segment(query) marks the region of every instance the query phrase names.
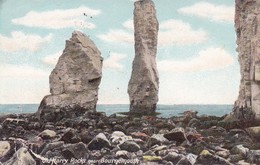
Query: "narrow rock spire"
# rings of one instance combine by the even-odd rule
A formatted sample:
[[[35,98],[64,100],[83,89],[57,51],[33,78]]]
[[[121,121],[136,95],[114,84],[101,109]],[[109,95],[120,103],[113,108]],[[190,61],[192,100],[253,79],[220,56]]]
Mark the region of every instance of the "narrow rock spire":
[[[130,100],[130,113],[141,114],[151,114],[155,113],[156,107],[158,100],[159,81],[157,68],[156,64],[157,42],[159,25],[156,17],[156,13],[155,6],[152,0],[141,0],[136,2],[135,1],[134,18],[135,56],[132,66],[132,73],[131,78],[128,85],[128,92]]]

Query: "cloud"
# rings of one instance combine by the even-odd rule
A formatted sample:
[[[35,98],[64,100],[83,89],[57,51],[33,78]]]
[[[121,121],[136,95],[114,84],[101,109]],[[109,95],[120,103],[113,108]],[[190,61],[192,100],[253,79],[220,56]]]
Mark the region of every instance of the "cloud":
[[[141,0],[129,0],[133,2],[139,1]]]
[[[60,51],[58,52],[53,54],[45,57],[42,59],[43,63],[44,63],[51,66],[55,66],[57,63],[59,58],[62,54],[62,51]]]
[[[134,28],[133,21],[134,20],[130,19],[123,23],[123,27],[126,29],[119,29],[111,30],[105,34],[101,34],[97,37],[103,41],[110,43],[120,43],[133,44],[134,42]]]
[[[100,10],[96,10],[85,7],[78,7],[80,8],[70,9],[63,9],[65,10],[56,9],[58,10],[40,12],[32,11],[28,12],[25,16],[11,20],[15,24],[22,25],[30,27],[38,27],[52,29],[57,29],[73,27],[74,28],[85,28],[92,29],[96,27],[93,23],[89,22],[92,17],[100,14]]]
[[[117,70],[121,71],[123,69],[123,65],[120,62],[127,57],[126,56],[125,54],[113,53],[115,52],[109,54],[111,55],[106,59],[104,60],[103,64],[104,68],[114,69]]]
[[[158,62],[158,69],[163,72],[195,72],[200,71],[215,70],[223,68],[229,66],[233,64],[234,60],[230,54],[222,48],[217,48],[211,47],[206,49],[199,52],[197,56],[186,60],[163,60]]]
[[[110,30],[108,33],[104,34],[98,35],[98,39],[99,38],[104,41],[107,42],[124,43],[129,43],[127,44],[131,43],[130,44],[134,43],[134,39],[133,34],[130,33],[123,30],[119,30],[121,29],[117,30]]]
[[[200,17],[202,18],[206,18],[216,22],[228,22],[232,23],[234,19],[234,16],[235,8],[232,6],[217,5],[206,2],[200,2],[191,6],[185,7],[178,9],[178,12],[182,14]]]
[[[48,36],[42,37],[37,35],[27,34],[22,33],[24,32],[18,31],[14,31],[12,32],[11,33],[11,37],[7,37],[0,34],[0,49],[1,51],[10,52],[16,52],[22,50],[32,51],[36,51],[40,49],[45,44],[51,41],[52,37],[52,34],[46,35]]]
[[[5,104],[23,104],[34,103],[38,104],[44,96],[45,95],[49,93],[48,83],[48,79],[49,73],[46,72],[48,71],[43,70],[33,67],[29,66],[25,66],[10,64],[6,64],[4,65],[0,65],[0,75],[1,79],[0,84],[1,88],[0,93],[1,97],[0,98],[0,103]]]
[[[160,28],[158,34],[158,43],[159,47],[169,46],[174,45],[186,45],[197,44],[205,41],[209,38],[207,32],[201,29],[197,30],[193,30],[190,25],[191,24],[186,23],[181,20],[177,20],[171,19],[160,23]],[[98,35],[98,37],[102,40],[106,42],[115,43],[122,43],[133,44],[134,42],[134,29],[133,20],[127,20],[127,21],[123,23],[123,28],[124,26],[125,30],[119,29],[115,30],[111,30],[107,33],[106,34]]]
[[[124,27],[128,30],[134,31],[134,26],[133,19],[128,19],[130,20],[125,21],[123,24]]]
[[[160,29],[158,37],[158,40],[159,46],[179,45],[186,45],[197,44],[206,41],[208,38],[208,33],[203,30],[193,30],[190,25],[191,24],[186,23],[181,20],[177,20],[172,19],[165,21],[160,24]]]
[[[9,64],[5,64],[0,66],[0,77],[3,78],[27,78],[31,79],[38,78],[48,78],[49,74],[45,71],[32,67],[28,66],[21,66]]]

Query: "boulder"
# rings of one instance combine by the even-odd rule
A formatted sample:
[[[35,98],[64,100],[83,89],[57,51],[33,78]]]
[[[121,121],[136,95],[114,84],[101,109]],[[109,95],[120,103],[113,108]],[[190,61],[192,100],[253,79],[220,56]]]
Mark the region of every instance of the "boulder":
[[[48,151],[53,151],[57,149],[57,148],[61,148],[64,144],[64,142],[62,141],[58,141],[56,142],[48,143],[43,149],[40,154],[41,155],[46,155],[46,153],[50,152]]]
[[[123,143],[119,145],[119,146],[121,150],[125,150],[129,152],[136,152],[140,150],[140,146],[136,143],[133,141],[128,140]]]
[[[231,154],[236,154],[241,155],[242,158],[246,158],[248,154],[249,150],[250,149],[246,148],[242,145],[236,145],[238,146],[234,146],[231,150],[231,152],[230,150]]]
[[[164,133],[164,137],[170,141],[175,141],[180,144],[184,142],[186,140],[187,140],[185,132],[183,128],[179,127],[177,128],[176,128],[170,131],[169,133],[165,134]]]
[[[194,165],[196,161],[197,156],[192,154],[188,154],[187,156],[181,158],[176,164],[177,165]]]
[[[242,155],[238,154],[234,154],[236,155],[229,155],[229,156],[228,160],[233,163],[239,162],[240,161],[244,159]]]
[[[160,145],[165,144],[169,142],[163,135],[164,134],[154,134],[148,139],[147,143],[148,147],[151,147],[155,145]]]
[[[7,154],[10,153],[11,149],[11,146],[9,142],[7,141],[0,141],[0,160],[4,159]]]
[[[76,130],[72,128],[67,128],[64,133],[60,139],[60,141],[64,141],[66,143],[76,143],[80,141],[79,135],[78,134]]]
[[[102,62],[103,60],[100,52],[92,41],[83,33],[78,31],[74,31],[71,38],[66,41],[66,45],[64,50],[51,74],[49,78],[50,88],[50,92],[51,94],[44,97],[38,109],[37,115],[39,119],[43,120],[52,121],[57,121],[65,117],[70,118],[77,115],[82,114],[86,111],[91,110],[95,110],[98,97],[98,88],[101,80],[102,72]]]
[[[32,156],[27,149],[28,148],[23,147],[21,148],[14,154],[12,158],[11,158],[3,164],[8,165],[36,165],[36,161],[34,160]]]
[[[31,138],[27,140],[28,144],[29,145],[31,150],[34,152],[39,153],[43,148],[46,144],[42,138],[38,136],[35,136],[31,137]]]
[[[110,140],[112,144],[121,144],[128,140],[132,140],[132,137],[130,136],[126,136],[123,132],[119,131],[114,131],[111,135]]]
[[[143,160],[146,161],[160,161],[163,159],[159,156],[143,156]],[[149,163],[148,162],[148,164],[149,164]]]
[[[142,132],[134,132],[130,135],[132,135],[132,137],[141,139],[145,141],[148,140],[149,136],[146,134]]]
[[[80,140],[86,144],[88,144],[94,137],[94,135],[90,132],[88,130],[84,130],[86,131],[83,131],[79,134]]]
[[[128,92],[130,100],[130,113],[144,115],[150,114],[154,114],[155,112],[158,99],[159,81],[157,68],[156,63],[157,44],[158,32],[158,22],[156,16],[156,12],[154,3],[150,0],[143,0],[141,1],[136,1],[135,4],[134,14],[135,48],[135,56],[132,67],[132,74],[128,86]]]
[[[88,152],[87,147],[84,143],[80,142],[79,143],[66,145],[62,151],[62,156],[63,154],[64,158],[72,160],[70,159],[74,158],[77,159],[86,158],[88,156]]]
[[[232,165],[228,160],[221,157],[213,154],[211,153],[207,150],[203,150],[197,158],[195,164],[215,164],[228,165]]]
[[[89,142],[88,146],[87,146],[89,150],[101,150],[103,148],[111,148],[111,145],[109,141],[106,136],[102,133],[99,133],[96,137]]]
[[[155,145],[151,147],[150,150],[156,153],[159,153],[160,151],[164,151],[168,148],[167,147],[166,145],[158,146],[160,145]]]
[[[10,151],[11,147],[9,142],[7,141],[0,141],[0,158],[4,156]]]
[[[116,152],[116,157],[119,158],[129,159],[128,155],[128,151],[124,150],[121,150]]]
[[[260,126],[256,126],[258,127],[252,127],[246,128],[246,132],[252,137],[259,141],[260,143]]]
[[[249,163],[245,162],[245,160],[241,160],[236,163],[238,165],[252,165]]]
[[[112,130],[115,131],[120,131],[126,133],[126,129],[121,125],[117,124],[113,126]]]
[[[194,127],[192,128],[199,127],[201,125],[200,121],[198,119],[194,118],[193,118],[188,122],[187,126],[190,127]]]
[[[217,151],[216,154],[217,155],[226,159],[227,158],[229,157],[230,153],[230,151],[228,150],[225,150],[221,151]]]
[[[3,121],[2,126],[5,131],[8,130],[15,130],[15,128],[19,126],[23,128],[24,130],[24,128],[28,128],[28,126],[29,122],[27,120],[23,119],[9,118],[7,118]]]
[[[248,161],[253,164],[253,163],[256,164],[260,164],[260,150],[250,150],[248,154]]]
[[[166,160],[171,162],[175,164],[181,160],[184,156],[175,152],[170,152],[165,156],[164,155],[163,160]]]
[[[43,139],[50,139],[55,137],[56,136],[56,132],[55,131],[46,129],[47,130],[42,131],[38,136],[42,138]]]
[[[187,148],[187,151],[194,154],[198,155],[200,153],[206,148],[207,148],[207,143],[203,141],[197,141],[199,142],[192,143],[192,145]]]
[[[195,164],[197,157],[198,156],[193,154],[189,154],[185,157],[187,162],[193,165],[194,164]],[[178,161],[178,163],[179,163],[179,162]]]

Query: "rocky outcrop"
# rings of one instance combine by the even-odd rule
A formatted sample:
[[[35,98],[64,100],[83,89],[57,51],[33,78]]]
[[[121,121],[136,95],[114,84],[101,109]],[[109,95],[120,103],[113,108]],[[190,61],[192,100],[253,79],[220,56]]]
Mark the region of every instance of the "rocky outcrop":
[[[246,123],[250,121],[260,120],[260,25],[260,0],[236,0],[235,23],[235,28],[237,35],[237,50],[239,58],[241,78],[239,94],[237,101],[235,103],[233,113],[238,120]]]
[[[128,92],[130,100],[130,113],[141,114],[150,114],[155,112],[158,99],[159,80],[158,75],[156,64],[157,41],[158,35],[158,22],[156,16],[156,12],[154,4],[151,0],[142,0],[135,2],[134,16],[135,46],[135,57],[133,62],[131,79],[130,79],[128,87]]]
[[[62,55],[60,57],[56,66],[49,77],[50,89],[51,94],[44,97],[41,103],[37,113],[39,118],[41,119],[53,121],[54,120],[59,120],[59,117],[63,116],[71,117],[78,114],[88,110],[95,110],[98,97],[98,88],[101,80],[102,72],[102,60],[101,53],[92,41],[84,34],[78,31],[74,31],[71,38],[66,41],[66,45]]]

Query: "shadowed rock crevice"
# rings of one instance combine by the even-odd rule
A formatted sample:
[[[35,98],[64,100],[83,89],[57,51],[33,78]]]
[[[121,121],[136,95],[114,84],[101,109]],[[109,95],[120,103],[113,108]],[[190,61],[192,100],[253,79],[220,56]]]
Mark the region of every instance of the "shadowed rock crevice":
[[[159,25],[156,16],[156,12],[154,4],[151,0],[143,0],[135,2],[134,17],[134,27],[135,35],[134,33],[135,41],[135,56],[132,67],[132,73],[131,78],[129,82],[128,88],[128,92],[130,100],[130,113],[135,114],[154,114],[156,109],[156,105],[158,101],[159,80],[156,62],[157,45]]]
[[[98,97],[98,88],[101,80],[102,72],[102,62],[103,60],[100,52],[93,42],[84,34],[78,31],[74,31],[70,40],[66,40],[66,45],[62,55],[60,57],[57,64],[51,73],[49,79],[50,87],[50,91],[51,95],[48,95],[44,97],[40,105],[37,113],[39,118],[42,120],[53,121],[57,121],[64,117],[71,117],[80,115],[89,110],[95,110]]]

